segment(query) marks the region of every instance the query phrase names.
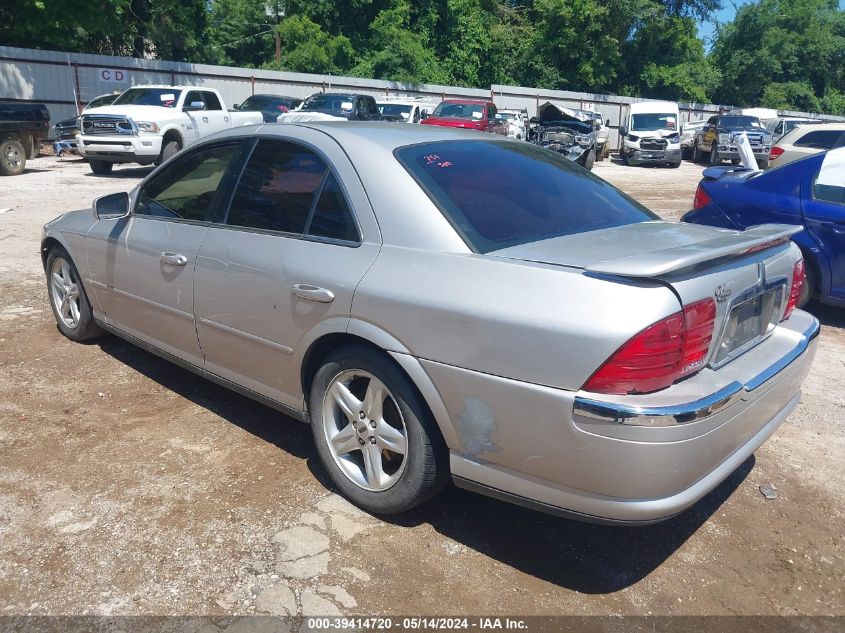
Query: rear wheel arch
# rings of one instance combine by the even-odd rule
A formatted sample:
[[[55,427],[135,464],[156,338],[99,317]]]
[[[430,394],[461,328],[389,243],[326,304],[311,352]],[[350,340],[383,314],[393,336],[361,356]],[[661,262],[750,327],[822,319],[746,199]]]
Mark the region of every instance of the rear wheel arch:
[[[302,390],[304,402],[309,403],[314,376],[325,360],[336,350],[348,346],[361,346],[375,351],[389,359],[408,379],[414,387],[436,422],[441,434],[449,448],[455,448],[461,444],[447,409],[435,386],[417,359],[410,354],[397,340],[396,345],[387,344],[388,338],[381,338],[378,343],[372,339],[377,337],[366,337],[346,332],[327,333],[313,341],[304,355],[300,368]],[[395,351],[395,347],[402,347],[401,351]],[[389,351],[379,343],[385,344]]]

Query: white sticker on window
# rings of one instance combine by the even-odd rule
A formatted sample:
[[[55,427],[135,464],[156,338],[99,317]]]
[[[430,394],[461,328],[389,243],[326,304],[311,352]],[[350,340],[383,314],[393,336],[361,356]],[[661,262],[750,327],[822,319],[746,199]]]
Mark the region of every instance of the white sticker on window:
[[[482,119],[482,113],[477,111],[473,111],[471,114],[472,118],[475,119],[479,120]]]
[[[349,111],[353,109],[353,105],[352,102],[342,102],[340,108],[340,109],[345,111]]]
[[[167,93],[169,94],[161,94],[159,99],[163,102],[168,101],[174,101],[175,99],[175,94],[171,93]]]

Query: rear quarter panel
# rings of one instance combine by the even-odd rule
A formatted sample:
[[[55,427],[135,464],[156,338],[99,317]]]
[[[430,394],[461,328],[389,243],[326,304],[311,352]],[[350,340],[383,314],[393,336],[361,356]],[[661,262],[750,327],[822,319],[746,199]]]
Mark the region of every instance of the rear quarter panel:
[[[522,381],[576,391],[610,355],[637,332],[680,309],[676,295],[658,282],[621,280],[584,275],[580,270],[557,266],[520,262],[481,255],[436,253],[386,245],[355,291],[351,317],[377,325],[396,339],[415,357]]]

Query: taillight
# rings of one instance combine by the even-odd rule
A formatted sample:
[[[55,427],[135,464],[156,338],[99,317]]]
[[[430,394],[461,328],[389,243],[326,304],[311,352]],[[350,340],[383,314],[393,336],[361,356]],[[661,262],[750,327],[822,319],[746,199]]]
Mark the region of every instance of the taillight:
[[[805,267],[804,260],[800,259],[795,264],[793,269],[792,282],[788,302],[784,314],[783,319],[787,319],[796,307],[803,287],[806,281]]]
[[[768,160],[774,160],[785,152],[784,148],[776,146],[772,146],[769,153]]]
[[[698,209],[702,208],[711,202],[711,198],[704,190],[700,183],[696,190],[693,203],[693,208],[697,210]]]
[[[712,299],[706,299],[684,306],[685,330],[684,355],[681,366],[679,378],[691,374],[703,367],[707,359],[707,355],[713,335],[716,313],[716,305]]]
[[[685,306],[683,311],[674,314],[645,329],[627,342],[608,359],[590,378],[582,388],[587,391],[610,394],[649,393],[668,387],[677,380],[702,368],[707,358],[707,354],[712,338],[716,312],[715,303],[711,298]]]

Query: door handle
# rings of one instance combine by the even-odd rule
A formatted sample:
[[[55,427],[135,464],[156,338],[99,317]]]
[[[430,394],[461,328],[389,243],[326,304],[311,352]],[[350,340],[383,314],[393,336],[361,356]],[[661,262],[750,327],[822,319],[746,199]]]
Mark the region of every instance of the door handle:
[[[165,264],[175,266],[185,266],[188,260],[185,256],[177,253],[169,252],[163,252],[160,257],[160,261]]]
[[[334,299],[334,293],[327,289],[304,283],[295,283],[292,288],[292,294],[303,299],[323,303],[331,303]]]
[[[206,122],[206,124],[209,120],[207,116],[203,116],[202,118],[203,122]]]

